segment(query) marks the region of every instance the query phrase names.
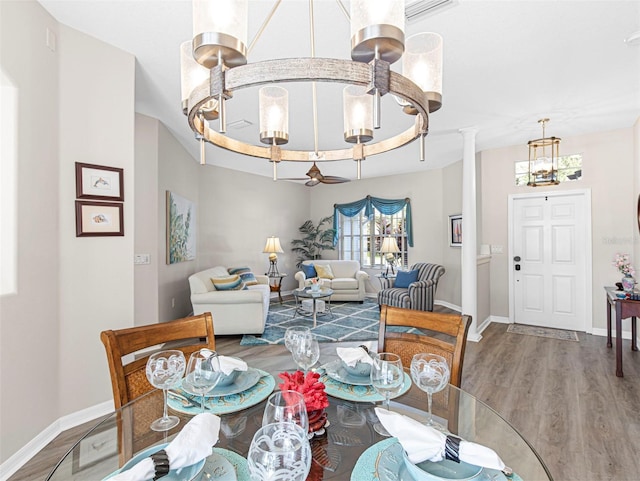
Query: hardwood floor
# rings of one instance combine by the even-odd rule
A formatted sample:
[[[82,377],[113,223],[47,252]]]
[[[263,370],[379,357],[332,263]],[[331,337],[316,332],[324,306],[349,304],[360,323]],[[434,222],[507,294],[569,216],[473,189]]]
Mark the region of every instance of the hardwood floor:
[[[625,378],[615,377],[615,350],[606,348],[606,338],[579,333],[580,342],[562,341],[508,333],[504,324],[492,324],[483,333],[482,342],[467,343],[462,388],[491,406],[513,425],[535,448],[545,461],[556,481],[633,481],[640,477],[640,352],[631,352],[629,341],[623,341]],[[239,356],[251,363],[273,373],[292,367],[290,355],[283,346],[239,346],[240,336],[217,338],[217,348],[222,354]],[[85,432],[92,423],[65,432],[60,435],[9,479],[9,481],[42,480],[79,434]],[[321,345],[322,352],[335,352],[336,343]]]

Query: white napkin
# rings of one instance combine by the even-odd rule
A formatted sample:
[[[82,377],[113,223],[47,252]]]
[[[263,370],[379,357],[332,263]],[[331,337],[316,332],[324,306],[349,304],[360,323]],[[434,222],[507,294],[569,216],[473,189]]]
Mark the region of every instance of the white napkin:
[[[241,359],[232,357],[219,355],[218,357],[220,369],[224,374],[228,376],[231,372],[235,370],[242,371],[247,371],[248,367],[247,363]],[[213,353],[207,349],[206,349],[200,350],[204,353]]]
[[[337,347],[336,350],[338,356],[342,360],[350,367],[354,367],[358,361],[373,365],[373,361],[367,351],[361,347],[349,348]],[[369,349],[369,346],[366,347]]]
[[[401,414],[375,407],[375,412],[379,420],[391,435],[397,438],[407,454],[410,461],[415,464],[426,460],[437,462],[445,459],[445,452],[446,434]],[[478,444],[461,440],[459,446],[459,459],[467,463],[501,471],[505,469],[505,465],[494,450]]]
[[[220,426],[220,417],[210,413],[200,413],[188,422],[169,445],[165,448],[170,464],[170,469],[175,470],[192,465],[211,455],[213,446],[217,443]],[[152,479],[155,475],[154,461],[149,457],[141,461],[130,469],[111,478],[110,481],[144,481]]]

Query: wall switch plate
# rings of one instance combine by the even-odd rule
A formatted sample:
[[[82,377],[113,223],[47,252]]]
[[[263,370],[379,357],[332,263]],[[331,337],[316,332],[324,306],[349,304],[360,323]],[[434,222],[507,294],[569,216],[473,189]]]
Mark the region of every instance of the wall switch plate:
[[[503,252],[503,246],[501,245],[491,245],[491,254],[502,254]]]
[[[150,264],[150,255],[148,254],[138,254],[134,255],[134,264],[137,265],[146,265]]]

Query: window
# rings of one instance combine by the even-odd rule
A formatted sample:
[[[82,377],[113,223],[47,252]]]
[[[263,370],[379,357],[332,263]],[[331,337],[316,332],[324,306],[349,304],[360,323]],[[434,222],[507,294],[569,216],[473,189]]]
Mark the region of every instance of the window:
[[[558,157],[558,166],[557,177],[559,182],[566,182],[580,179],[582,175],[582,154],[571,154],[573,155],[561,156]],[[527,160],[515,162],[515,184],[518,186],[527,185],[529,180],[529,161]]]
[[[364,210],[351,218],[338,213],[338,244],[339,258],[345,260],[358,260],[362,267],[372,268],[385,266],[383,255],[379,251],[384,237],[391,236],[395,238],[400,251],[396,256],[398,266],[403,267],[407,265],[408,260],[407,256],[408,248],[406,229],[406,206],[396,214],[388,215],[381,214],[378,210],[374,210],[374,216],[370,221],[365,215]]]

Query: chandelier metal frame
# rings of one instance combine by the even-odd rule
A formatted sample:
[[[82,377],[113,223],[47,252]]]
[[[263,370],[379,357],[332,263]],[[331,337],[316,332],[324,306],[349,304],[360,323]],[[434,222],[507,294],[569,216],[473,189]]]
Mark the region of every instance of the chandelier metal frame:
[[[403,31],[389,35],[390,25],[375,25],[359,32],[352,39],[352,60],[316,57],[312,46],[312,57],[267,60],[246,64],[246,47],[231,36],[212,32],[195,36],[192,42],[194,60],[210,70],[209,79],[194,87],[183,104],[183,111],[188,119],[188,124],[201,144],[201,162],[204,163],[204,141],[224,149],[244,155],[268,160],[274,163],[274,181],[276,177],[275,167],[280,161],[295,162],[326,162],[352,159],[358,161],[358,175],[361,160],[404,146],[420,138],[420,160],[424,160],[424,140],[429,130],[429,114],[439,109],[443,103],[439,92],[425,92],[412,79],[390,70],[390,64],[402,56],[404,37]],[[398,134],[368,143],[357,137],[353,146],[337,149],[319,150],[317,142],[317,119],[315,119],[316,141],[314,150],[294,150],[281,147],[287,141],[274,137],[271,144],[265,147],[242,141],[226,135],[225,102],[241,89],[276,84],[285,82],[326,82],[360,86],[375,98],[374,107],[375,116],[379,119],[379,97],[389,93],[401,100],[405,113],[415,116],[411,126]],[[220,121],[219,132],[209,126],[209,121],[219,117]],[[280,2],[279,0],[256,36],[261,34]],[[313,9],[311,1],[312,43],[313,41]]]

